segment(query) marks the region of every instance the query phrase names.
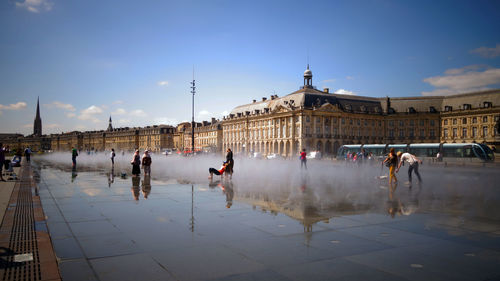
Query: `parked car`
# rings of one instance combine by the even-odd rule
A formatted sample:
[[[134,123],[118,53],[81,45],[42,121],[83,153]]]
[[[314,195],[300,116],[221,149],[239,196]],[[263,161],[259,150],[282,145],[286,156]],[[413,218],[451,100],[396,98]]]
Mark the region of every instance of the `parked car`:
[[[250,158],[258,159],[262,159],[263,158],[262,154],[258,152],[255,152],[251,154]]]
[[[274,153],[270,153],[272,154],[268,154],[266,158],[270,160],[280,159],[284,159],[283,158],[280,154]]]
[[[308,159],[321,159],[322,156],[320,151],[311,151],[307,156]]]

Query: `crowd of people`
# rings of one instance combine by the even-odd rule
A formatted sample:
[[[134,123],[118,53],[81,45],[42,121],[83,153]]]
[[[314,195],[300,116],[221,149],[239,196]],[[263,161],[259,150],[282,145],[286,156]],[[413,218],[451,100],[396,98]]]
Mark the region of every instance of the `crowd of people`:
[[[12,151],[10,150],[9,146],[4,146],[3,143],[0,143],[0,181],[6,181],[4,177],[4,170],[9,174],[14,176],[11,178],[17,178],[13,172],[13,167],[20,167],[23,154],[23,150],[19,148]],[[24,155],[27,162],[30,162],[32,152],[29,146],[24,149]],[[6,159],[6,154],[13,152],[15,154],[11,160]]]

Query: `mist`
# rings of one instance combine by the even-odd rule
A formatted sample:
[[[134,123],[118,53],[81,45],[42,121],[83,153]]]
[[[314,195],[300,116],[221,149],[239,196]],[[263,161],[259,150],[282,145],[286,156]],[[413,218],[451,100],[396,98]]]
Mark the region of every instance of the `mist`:
[[[497,168],[457,167],[445,167],[424,163],[419,169],[424,182],[418,186],[416,175],[413,175],[413,189],[404,184],[408,179],[407,166],[402,166],[397,176],[400,184],[391,192],[387,179],[379,176],[388,174],[388,169],[377,161],[362,163],[348,163],[344,161],[308,159],[307,170],[301,169],[299,159],[281,160],[266,160],[235,157],[234,173],[230,183],[235,193],[235,199],[256,199],[277,204],[311,208],[327,217],[340,210],[344,212],[375,211],[384,212],[388,201],[400,201],[412,206],[408,212],[446,212],[469,216],[480,217],[494,216],[500,219],[500,198],[495,186],[500,179]],[[214,174],[212,181],[208,180],[210,167],[220,169],[225,159],[224,155],[200,155],[193,157],[185,157],[173,155],[152,154],[151,177],[157,185],[166,183],[195,184],[202,186],[215,186],[220,182],[227,184],[228,181]],[[130,177],[132,168],[131,161],[134,154],[116,155],[113,169],[108,151],[95,154],[81,154],[77,158],[77,172],[113,173],[117,176],[124,174]],[[35,156],[35,160],[66,171],[71,170],[71,153],[54,152]]]

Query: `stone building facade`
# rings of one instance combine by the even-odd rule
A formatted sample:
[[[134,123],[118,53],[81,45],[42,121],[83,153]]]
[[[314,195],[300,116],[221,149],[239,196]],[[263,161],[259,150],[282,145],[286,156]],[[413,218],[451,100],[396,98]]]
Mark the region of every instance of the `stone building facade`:
[[[299,90],[282,97],[276,95],[236,107],[220,121],[213,119],[209,122],[195,123],[195,151],[223,152],[229,147],[236,153],[247,155],[254,152],[264,155],[275,153],[287,157],[294,157],[303,148],[309,151],[319,151],[327,155],[335,155],[340,146],[346,144],[401,143],[430,143],[477,142],[499,147],[500,143],[500,89],[446,96],[390,98],[378,98],[330,93],[328,89],[318,90],[312,84],[312,73],[308,66],[304,74],[304,84]],[[76,131],[58,134],[41,135],[41,120],[38,101],[34,134],[27,136],[12,134],[0,134],[0,141],[12,148],[20,148],[31,147],[33,151],[45,150],[68,151],[73,147],[83,150],[104,150],[131,151],[138,148],[142,150],[147,149],[158,152],[168,148],[172,148],[181,151],[190,151],[192,147],[191,136],[191,122],[182,122],[175,127],[164,125],[128,128],[113,128],[110,116],[108,130],[80,132]]]
[[[195,149],[200,151],[214,153],[218,153],[222,152],[222,126],[220,121],[212,118],[211,122],[204,121],[200,124],[202,125],[195,128]],[[189,141],[191,139],[189,136]]]
[[[312,86],[312,73],[308,67],[304,73],[304,85],[297,91],[282,97],[274,96],[234,108],[229,115],[222,119],[223,139],[222,149],[232,148],[235,153],[247,154],[256,152],[264,155],[274,153],[287,157],[292,157],[298,154],[300,149],[319,151],[325,154],[335,155],[340,146],[346,144],[407,143],[458,142],[480,142],[492,145],[499,145],[500,90],[442,97],[376,98],[330,93],[326,87],[322,92]],[[450,138],[455,130],[463,134]]]
[[[477,93],[471,93],[452,96],[444,98],[441,111],[441,123],[442,129],[440,137],[442,142],[452,143],[455,142],[475,142],[496,145],[500,144],[500,90],[493,90]]]

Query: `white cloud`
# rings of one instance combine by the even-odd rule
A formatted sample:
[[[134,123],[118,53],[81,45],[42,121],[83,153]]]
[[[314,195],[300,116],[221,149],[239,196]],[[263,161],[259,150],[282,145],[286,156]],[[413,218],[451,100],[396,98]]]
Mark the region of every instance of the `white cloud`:
[[[333,83],[337,80],[333,78],[331,79],[327,79],[320,82],[327,84],[325,83]]]
[[[126,113],[125,109],[121,108],[119,108],[117,109],[110,114],[115,115],[122,115],[126,114]]]
[[[221,113],[222,116],[226,116],[229,115],[229,111],[226,110]]]
[[[71,118],[77,117],[76,116],[76,114],[71,112],[70,113],[66,113],[66,117]]]
[[[59,128],[62,126],[59,124],[46,124],[45,123],[44,128],[51,129]]]
[[[76,110],[74,106],[70,104],[65,104],[58,101],[55,101],[50,104],[45,104],[46,107],[51,108],[55,107],[58,108],[69,111],[74,111]]]
[[[54,5],[51,1],[47,0],[26,0],[23,2],[16,2],[16,6],[27,10],[34,13],[38,13],[42,11],[50,11]]]
[[[489,89],[489,86],[500,84],[500,68],[490,68],[486,66],[476,65],[470,65],[472,66],[467,66],[457,69],[449,69],[445,71],[445,75],[426,78],[423,81],[437,88],[440,88],[429,92],[422,92],[422,95],[426,96],[437,95],[446,95],[469,92],[479,91]]]
[[[492,68],[486,65],[470,65],[461,68],[457,68],[449,69],[445,71],[445,74],[450,75],[456,75],[464,73],[468,71],[473,71],[483,69],[488,69]]]
[[[352,76],[346,76],[346,79],[349,80],[354,80],[354,77]]]
[[[160,86],[166,86],[170,83],[167,81],[160,81],[156,83]]]
[[[78,117],[78,119],[83,120],[89,120],[95,123],[96,123],[100,122],[98,118],[95,115],[101,114],[103,112],[101,108],[97,106],[93,105],[81,111],[81,113]]]
[[[469,51],[472,53],[477,54],[485,58],[495,58],[499,56],[500,56],[500,43],[497,43],[496,47],[490,48],[486,47],[482,47]]]
[[[198,119],[206,119],[211,117],[212,115],[212,113],[206,110],[201,110],[198,114]]]
[[[144,117],[148,115],[141,109],[137,109],[130,112],[131,117],[132,116],[139,117]]]
[[[120,124],[126,125],[130,125],[132,121],[128,119],[119,119],[118,122]]]
[[[179,123],[177,119],[176,118],[162,117],[158,117],[153,119],[153,124],[159,124],[174,125],[174,126],[178,124]]]
[[[350,91],[343,89],[339,89],[334,92],[336,94],[351,95],[357,95],[357,94],[351,91]]]
[[[24,102],[16,102],[18,103],[8,105],[4,105],[0,104],[0,110],[20,110],[26,108],[27,104]]]
[[[78,125],[74,127],[74,130],[81,131],[86,131],[88,128],[86,126],[82,125]]]

